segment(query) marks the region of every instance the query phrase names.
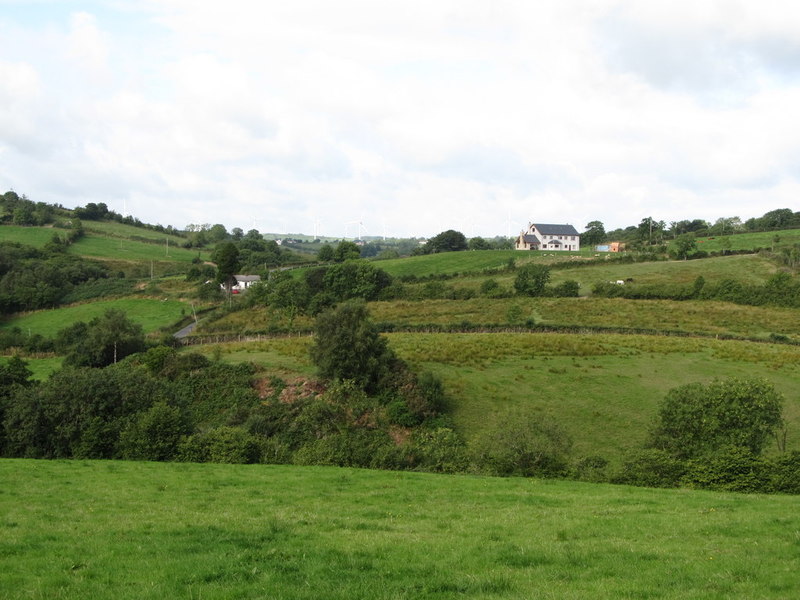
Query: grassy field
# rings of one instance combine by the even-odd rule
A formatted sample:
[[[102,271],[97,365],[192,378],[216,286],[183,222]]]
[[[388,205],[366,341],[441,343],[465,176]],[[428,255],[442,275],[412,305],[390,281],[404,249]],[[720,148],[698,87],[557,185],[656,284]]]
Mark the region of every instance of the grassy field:
[[[52,239],[54,233],[58,233],[63,237],[67,231],[61,229],[49,227],[28,227],[9,225],[0,226],[0,241],[7,241],[20,243],[40,248]]]
[[[311,600],[496,598],[519,599],[650,598],[654,599],[791,598],[796,594],[800,554],[800,499],[688,491],[656,490],[570,482],[364,471],[317,467],[211,465],[121,462],[0,460],[0,516],[1,596],[7,600],[72,599],[160,599],[166,598]]]
[[[44,310],[24,314],[0,323],[0,328],[18,327],[24,331],[49,337],[54,336],[56,332],[78,321],[86,322],[112,308],[124,311],[130,319],[142,326],[147,334],[180,320],[183,315],[191,313],[191,307],[185,303],[175,300],[161,300],[149,298],[122,298],[113,300],[106,300],[73,305],[53,310]]]
[[[779,269],[766,257],[758,255],[737,255],[689,261],[657,261],[633,263],[622,263],[604,260],[566,259],[577,264],[570,268],[551,270],[550,285],[556,285],[567,280],[577,281],[580,285],[580,294],[587,297],[595,283],[630,279],[632,284],[663,284],[690,285],[701,275],[709,285],[725,279],[732,279],[747,284],[762,284]],[[506,263],[499,259],[494,261],[494,266],[479,267],[475,260],[489,258],[503,254],[516,258],[517,267],[531,261],[555,264],[557,258],[512,251],[482,251],[440,254],[389,261],[377,261],[376,265],[396,276],[413,273],[418,276],[434,274],[473,273],[484,268],[502,267]],[[469,289],[477,291],[486,279],[491,278],[506,289],[513,292],[513,285],[516,274],[511,271],[487,275],[477,274],[451,279],[443,283],[458,289]],[[426,283],[407,284],[410,289],[426,285]]]
[[[789,425],[789,447],[800,449],[800,437],[791,433],[800,429],[800,400],[795,391],[800,388],[800,347],[707,339],[649,336],[550,334],[417,334],[396,333],[387,335],[391,347],[416,369],[429,369],[441,377],[450,400],[448,410],[457,429],[470,440],[509,410],[521,408],[554,418],[573,437],[575,456],[601,455],[616,465],[624,452],[642,443],[659,403],[670,388],[696,381],[708,382],[717,377],[764,377],[786,396],[784,414]],[[224,361],[251,362],[284,376],[312,376],[314,371],[309,359],[310,337],[293,337],[265,341],[193,347],[197,351],[210,355],[217,346]]]
[[[505,267],[510,259],[514,259],[517,266],[533,261],[551,264],[563,261],[584,261],[594,254],[588,250],[574,253],[538,252],[525,252],[513,250],[483,250],[479,251],[450,252],[403,258],[376,261],[375,265],[397,277],[409,275],[422,276],[480,271],[486,269],[497,269]]]
[[[33,358],[25,357],[23,360],[27,363],[27,367],[32,373],[32,380],[42,381],[47,379],[54,372],[60,369],[62,365],[63,357]],[[0,364],[5,364],[11,358],[7,356],[0,356]]]
[[[198,255],[198,251],[186,249],[176,246],[167,247],[166,242],[159,245],[121,238],[104,237],[93,234],[88,234],[69,247],[68,252],[72,254],[99,259],[134,261],[151,261],[190,262]],[[200,255],[208,256],[207,252]]]
[[[567,280],[577,281],[580,285],[581,295],[588,295],[595,283],[631,279],[633,284],[663,284],[690,285],[701,275],[709,285],[725,279],[731,279],[749,284],[762,284],[777,271],[776,265],[764,257],[757,255],[738,255],[688,261],[661,261],[636,263],[594,262],[584,262],[579,266],[567,269],[552,269],[550,285],[556,285]],[[514,273],[510,272],[487,276],[474,276],[456,279],[446,282],[458,288],[469,288],[477,290],[486,278],[490,277],[508,289],[513,291]]]
[[[85,222],[86,235],[71,246],[68,251],[72,254],[103,260],[189,262],[199,255],[205,260],[210,255],[208,251],[189,250],[182,248],[183,238],[116,223],[94,222]],[[54,233],[65,234],[65,230],[49,227],[26,227],[5,225],[0,227],[0,241],[10,241],[22,243],[41,248],[50,241]],[[159,242],[158,244],[140,241],[135,238],[140,238]],[[169,239],[169,247],[167,250],[167,239]]]
[[[169,238],[171,246],[179,246],[187,239],[182,237],[147,229],[110,221],[83,221],[84,230],[91,233],[97,233],[107,237],[113,237],[129,239],[141,238],[156,241],[163,244],[165,239]]]
[[[709,252],[720,252],[724,250],[722,240],[726,238],[730,241],[730,250],[749,250],[757,248],[770,249],[774,247],[777,251],[782,247],[800,243],[800,230],[783,230],[783,231],[749,233],[725,236],[703,237],[697,238],[697,249]],[[779,239],[776,243],[775,239],[776,235]]]

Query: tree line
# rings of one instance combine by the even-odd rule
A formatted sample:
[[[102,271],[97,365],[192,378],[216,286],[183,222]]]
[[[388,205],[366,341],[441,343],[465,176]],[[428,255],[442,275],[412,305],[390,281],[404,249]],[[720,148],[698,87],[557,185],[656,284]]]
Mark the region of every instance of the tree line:
[[[787,208],[769,210],[760,217],[755,217],[742,221],[739,216],[719,218],[713,223],[700,219],[674,221],[669,223],[649,217],[643,218],[638,224],[607,231],[600,220],[590,221],[581,235],[581,245],[588,247],[612,241],[622,241],[635,246],[645,246],[660,245],[669,239],[675,239],[682,235],[691,234],[696,237],[711,236],[724,236],[739,233],[800,229],[800,211],[795,212]]]

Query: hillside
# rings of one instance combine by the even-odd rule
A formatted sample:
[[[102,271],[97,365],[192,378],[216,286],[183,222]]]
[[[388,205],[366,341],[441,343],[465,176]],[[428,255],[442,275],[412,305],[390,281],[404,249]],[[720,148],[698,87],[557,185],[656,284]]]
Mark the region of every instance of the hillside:
[[[392,348],[415,368],[432,370],[443,379],[448,396],[448,411],[457,430],[469,440],[494,426],[498,417],[518,408],[558,420],[573,440],[575,457],[601,456],[616,467],[625,453],[643,442],[660,401],[671,387],[696,381],[708,381],[716,377],[766,377],[788,400],[784,410],[790,432],[800,428],[800,400],[794,391],[800,388],[800,347],[775,344],[753,344],[748,342],[628,335],[495,333],[491,334],[395,333],[387,335]],[[298,337],[192,347],[208,354],[218,348],[225,362],[254,362],[286,378],[311,376],[314,370],[308,355],[311,338]],[[789,449],[800,449],[800,437],[789,435]],[[773,443],[768,451],[776,451]]]
[[[800,439],[791,433],[800,425],[800,400],[793,391],[800,388],[800,321],[792,293],[799,280],[778,253],[736,254],[675,261],[648,254],[613,256],[584,251],[578,255],[494,250],[442,253],[403,259],[345,262],[284,272],[285,249],[264,245],[258,233],[238,234],[242,255],[277,261],[267,283],[225,300],[217,285],[199,286],[216,273],[206,265],[197,265],[198,251],[172,247],[180,238],[154,231],[111,222],[87,223],[85,236],[69,247],[70,254],[94,252],[107,265],[126,264],[143,279],[112,277],[97,280],[99,294],[86,292],[92,281],[77,286],[60,308],[9,315],[0,326],[1,333],[17,331],[7,355],[18,352],[32,335],[52,338],[60,328],[101,315],[106,308],[119,308],[155,338],[175,331],[195,313],[207,308],[176,365],[188,378],[200,376],[191,350],[206,355],[209,372],[243,362],[241,390],[214,396],[215,420],[196,420],[197,436],[211,426],[224,426],[274,441],[251,411],[255,390],[261,402],[293,386],[314,388],[316,371],[309,358],[310,333],[314,325],[313,295],[319,309],[352,296],[370,297],[367,307],[391,347],[416,373],[431,372],[443,382],[447,400],[446,414],[430,422],[469,445],[499,426],[507,414],[516,410],[557,424],[572,441],[570,464],[575,477],[584,477],[577,465],[593,461],[604,464],[604,478],[611,481],[630,451],[640,447],[667,391],[681,385],[732,376],[764,378],[786,397],[787,450],[800,449]],[[168,278],[144,273],[152,261],[123,257],[131,248],[166,254],[169,239],[169,252],[187,252],[183,268],[195,272]],[[379,400],[377,412],[385,438],[399,447],[412,436],[414,421],[389,401]],[[548,292],[534,298],[515,292],[515,279],[529,265],[549,267]],[[26,357],[39,381],[61,365],[59,356],[32,354]],[[629,297],[602,297],[596,286],[610,284],[613,291],[633,294]],[[557,287],[571,281],[579,283],[571,295],[558,296]],[[736,236],[742,244],[763,242],[762,233]],[[285,461],[301,446],[291,441],[279,452]],[[145,360],[154,374],[164,357],[156,353]],[[0,231],[43,231],[54,228],[7,228]],[[792,244],[792,232],[782,232],[781,244]],[[721,296],[714,287],[739,293]],[[772,442],[766,452],[774,457],[777,446]],[[334,462],[338,460],[318,454],[319,460]],[[178,263],[161,262],[163,270]],[[39,345],[47,352],[56,346]]]

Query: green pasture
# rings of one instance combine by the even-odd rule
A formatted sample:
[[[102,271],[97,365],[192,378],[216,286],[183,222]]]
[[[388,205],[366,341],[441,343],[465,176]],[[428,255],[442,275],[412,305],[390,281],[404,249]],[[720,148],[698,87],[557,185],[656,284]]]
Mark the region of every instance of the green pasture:
[[[765,232],[737,234],[725,236],[701,237],[696,239],[697,249],[709,252],[721,252],[725,250],[751,250],[759,248],[771,250],[800,243],[800,229]],[[723,247],[725,237],[730,241],[730,248]]]
[[[191,312],[191,307],[185,303],[175,300],[161,300],[150,298],[122,298],[120,299],[91,302],[63,307],[56,309],[38,311],[15,316],[0,323],[0,328],[18,327],[23,331],[50,337],[54,336],[58,331],[79,321],[87,322],[93,318],[99,316],[111,308],[121,310],[132,320],[142,326],[147,334],[180,321],[183,316]]]
[[[593,255],[590,251],[570,252],[558,252],[503,250],[481,250],[479,251],[445,252],[434,254],[376,261],[375,264],[392,275],[397,277],[413,275],[419,277],[433,275],[461,273],[481,271],[485,269],[500,269],[505,267],[512,258],[517,266],[533,261],[551,264],[566,261],[580,262]]]
[[[32,373],[31,379],[41,381],[46,380],[54,372],[60,369],[63,359],[62,357],[33,358],[23,357],[23,360],[27,363],[27,367]],[[0,356],[0,364],[4,364],[9,360],[10,356]]]
[[[602,455],[615,465],[624,452],[642,443],[659,403],[670,388],[693,382],[708,382],[717,377],[765,377],[787,397],[784,412],[789,428],[788,446],[800,449],[800,437],[791,433],[800,429],[800,346],[664,336],[565,334],[540,333],[450,334],[395,333],[386,335],[393,350],[417,370],[428,369],[442,377],[450,402],[448,409],[457,429],[469,440],[507,411],[522,408],[553,418],[565,428],[574,441],[575,456]],[[252,362],[284,377],[313,375],[314,370],[308,355],[311,336],[274,339],[260,342],[223,344],[191,348],[208,355],[218,354],[223,361]]]
[[[575,442],[574,450],[578,456],[602,455],[614,462],[626,450],[644,441],[648,426],[666,392],[673,387],[696,381],[709,381],[716,377],[749,376],[766,377],[788,398],[785,412],[790,431],[800,427],[800,399],[795,392],[800,386],[800,347],[728,341],[645,336],[544,334],[393,334],[388,337],[397,354],[418,368],[427,368],[441,376],[452,400],[451,413],[459,430],[469,439],[506,410],[521,407],[552,417],[565,427]],[[800,448],[800,437],[790,440],[791,446]]]
[[[170,245],[180,246],[186,239],[186,238],[152,230],[151,229],[141,228],[113,221],[82,221],[83,226],[85,231],[97,233],[107,237],[113,237],[129,239],[141,238],[156,241],[163,244],[165,239],[170,239]]]
[[[50,227],[33,227],[9,225],[2,225],[0,228],[0,241],[6,241],[20,243],[32,246],[37,248],[41,248],[52,239],[54,233],[58,233],[63,238],[66,234],[66,230]]]
[[[750,284],[761,284],[777,271],[776,265],[764,257],[757,255],[738,255],[734,256],[717,257],[701,260],[677,261],[664,261],[633,263],[610,263],[588,264],[576,268],[551,271],[551,282],[556,284],[569,279],[578,281],[587,292],[595,282],[624,280],[633,279],[634,284],[664,284],[687,285],[693,283],[698,276],[702,276],[708,283],[714,283],[727,278]]]
[[[146,243],[122,238],[104,237],[89,233],[68,248],[69,253],[92,258],[101,259],[133,261],[164,261],[188,263],[198,256],[198,251],[194,249],[185,249],[179,246],[171,244],[167,247],[166,236],[162,236],[163,244]]]
[[[748,284],[762,284],[778,270],[775,264],[764,257],[757,255],[736,255],[698,260],[680,261],[656,261],[632,263],[622,263],[611,261],[586,261],[577,266],[566,269],[552,269],[550,284],[555,285],[567,280],[577,281],[581,287],[580,295],[588,295],[595,283],[625,281],[629,284],[656,284],[691,285],[700,275],[711,285],[727,278]],[[487,276],[454,279],[448,282],[456,287],[478,289]],[[514,273],[503,273],[489,276],[500,284],[513,291]]]
[[[654,489],[548,480],[509,479],[315,467],[3,459],[0,463],[0,556],[0,596],[8,600],[69,599],[117,600],[271,598],[284,600],[506,599],[598,599],[643,598],[667,600],[739,598],[786,599],[796,596],[800,553],[800,498]]]

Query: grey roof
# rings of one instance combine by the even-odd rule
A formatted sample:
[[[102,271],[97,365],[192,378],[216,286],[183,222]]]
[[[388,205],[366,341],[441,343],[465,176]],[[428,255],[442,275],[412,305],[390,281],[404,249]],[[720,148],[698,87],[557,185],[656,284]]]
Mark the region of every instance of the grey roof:
[[[530,244],[541,244],[540,240],[534,235],[528,234],[527,234],[523,236],[523,238],[524,242]]]
[[[247,282],[252,282],[261,281],[260,275],[234,275],[235,280],[240,283]]]
[[[543,224],[535,223],[533,224],[540,233],[544,235],[565,235],[576,236],[580,235],[572,225],[554,224]]]

